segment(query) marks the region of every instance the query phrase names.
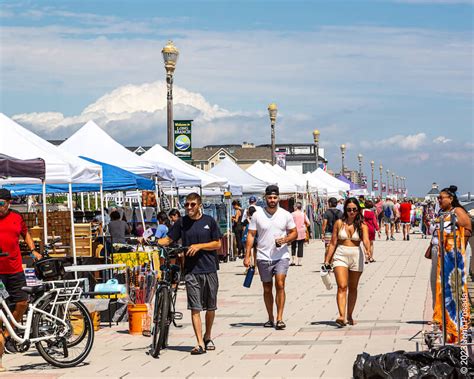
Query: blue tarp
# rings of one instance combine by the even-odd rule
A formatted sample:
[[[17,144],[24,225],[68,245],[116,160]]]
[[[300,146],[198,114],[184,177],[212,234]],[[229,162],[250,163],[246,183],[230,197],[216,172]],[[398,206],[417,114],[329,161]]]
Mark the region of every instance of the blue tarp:
[[[103,178],[103,190],[106,191],[133,190],[137,189],[142,190],[155,190],[155,185],[154,181],[132,173],[115,166],[84,157],[80,158],[102,166]],[[11,191],[13,196],[32,195],[42,193],[42,185],[4,185]],[[97,184],[73,184],[72,187],[73,192],[98,192],[101,187]],[[49,184],[45,187],[48,194],[59,193],[68,193],[68,184]]]

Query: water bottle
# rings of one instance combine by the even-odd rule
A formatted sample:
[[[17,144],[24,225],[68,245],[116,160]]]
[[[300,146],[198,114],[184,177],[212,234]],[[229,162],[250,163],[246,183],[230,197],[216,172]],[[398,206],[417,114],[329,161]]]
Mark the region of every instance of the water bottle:
[[[330,266],[326,266],[324,264],[321,268],[320,275],[323,282],[327,290],[331,290],[333,287],[330,276],[331,268]]]
[[[247,271],[244,281],[243,286],[247,288],[250,288],[255,271],[255,267],[254,266],[250,266]]]
[[[0,279],[0,297],[3,299],[5,299],[9,297],[9,295],[3,282]]]

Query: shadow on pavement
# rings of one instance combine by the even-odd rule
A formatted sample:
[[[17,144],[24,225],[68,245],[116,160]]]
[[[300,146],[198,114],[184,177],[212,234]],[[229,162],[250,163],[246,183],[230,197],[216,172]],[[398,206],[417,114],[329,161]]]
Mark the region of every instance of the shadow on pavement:
[[[248,322],[246,323],[234,323],[228,324],[232,327],[263,327],[263,323],[256,323]]]
[[[170,350],[174,351],[187,352],[189,353],[194,347],[195,346],[169,346],[164,350]]]
[[[54,366],[47,363],[39,363],[35,364],[28,364],[22,365],[15,367],[9,367],[7,372],[4,373],[7,374],[13,372],[21,372],[27,370],[61,370],[61,368],[57,367]],[[84,362],[76,366],[77,367],[89,366],[89,363],[84,363]]]
[[[334,321],[331,320],[327,321],[317,321],[309,323],[312,325],[322,325],[331,326],[339,328],[339,325]]]
[[[414,321],[407,321],[404,323],[408,324],[423,325],[427,325],[430,323],[427,321],[422,321],[416,320]]]

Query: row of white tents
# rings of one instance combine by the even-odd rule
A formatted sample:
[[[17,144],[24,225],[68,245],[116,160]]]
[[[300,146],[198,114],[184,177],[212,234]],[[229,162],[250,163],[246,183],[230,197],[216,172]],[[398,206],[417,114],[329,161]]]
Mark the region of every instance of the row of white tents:
[[[290,169],[286,170],[277,165],[257,161],[245,171],[227,157],[207,172],[185,162],[157,144],[141,156],[135,154],[116,141],[92,121],[87,123],[58,147],[53,145],[15,122],[3,114],[0,114],[0,127],[2,134],[0,145],[0,153],[21,159],[42,158],[46,161],[46,184],[59,183],[101,183],[101,167],[79,157],[84,157],[116,166],[136,174],[155,178],[169,192],[175,189],[191,190],[198,189],[212,193],[220,193],[224,190],[229,190],[235,195],[262,193],[268,184],[277,184],[282,194],[290,194],[312,192],[338,197],[350,189],[348,184],[330,175],[319,168],[312,173],[300,174]],[[36,180],[26,179],[15,179],[15,183],[32,183]],[[0,180],[0,184],[7,183],[8,179]]]

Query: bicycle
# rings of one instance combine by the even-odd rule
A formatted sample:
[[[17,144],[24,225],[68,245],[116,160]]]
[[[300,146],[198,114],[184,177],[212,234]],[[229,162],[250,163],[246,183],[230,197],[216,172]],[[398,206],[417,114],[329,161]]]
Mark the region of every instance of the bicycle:
[[[159,355],[161,350],[166,348],[168,345],[169,328],[172,323],[176,327],[181,327],[181,325],[177,325],[175,321],[183,319],[183,314],[176,311],[176,301],[178,285],[180,280],[180,266],[169,262],[176,257],[178,253],[187,251],[187,247],[166,247],[160,246],[163,252],[164,263],[160,266],[161,274],[161,278],[157,285],[157,289],[155,295],[155,300],[153,317],[152,338],[152,344],[150,350],[150,355],[156,359]]]
[[[61,368],[67,368],[74,367],[83,362],[90,352],[93,344],[94,336],[94,330],[92,320],[86,307],[80,300],[85,279],[63,280],[65,272],[61,261],[54,258],[44,258],[34,263],[38,278],[45,282],[40,285],[22,288],[31,298],[26,315],[26,321],[23,325],[15,320],[6,301],[8,294],[2,282],[3,290],[0,290],[0,318],[17,348],[18,352],[26,352],[33,343],[40,355],[51,365]],[[8,253],[0,253],[0,256],[8,256]]]

